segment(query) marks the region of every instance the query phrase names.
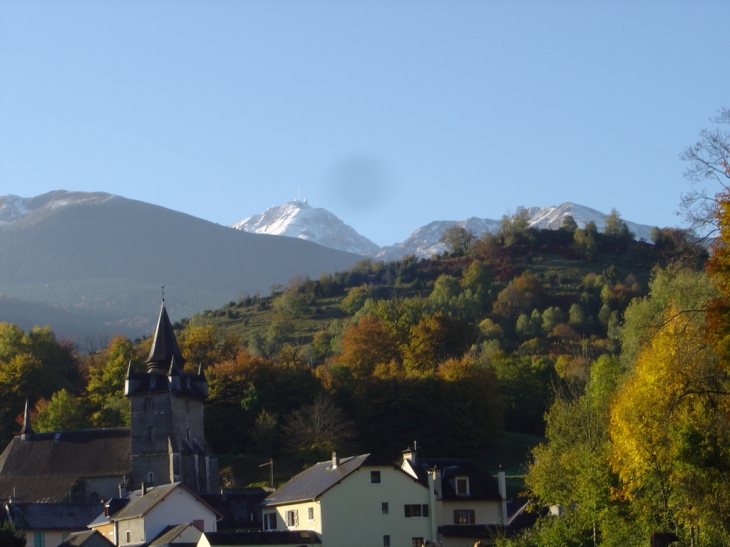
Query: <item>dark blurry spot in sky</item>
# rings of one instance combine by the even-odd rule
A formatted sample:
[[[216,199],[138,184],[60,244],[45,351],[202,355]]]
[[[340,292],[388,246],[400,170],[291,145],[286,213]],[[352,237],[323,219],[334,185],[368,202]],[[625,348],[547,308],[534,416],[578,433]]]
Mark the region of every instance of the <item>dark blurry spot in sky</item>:
[[[363,157],[349,157],[336,162],[325,178],[325,188],[342,207],[357,212],[365,212],[374,210],[381,204],[385,196],[385,189],[392,185],[392,181],[385,163],[375,158]]]

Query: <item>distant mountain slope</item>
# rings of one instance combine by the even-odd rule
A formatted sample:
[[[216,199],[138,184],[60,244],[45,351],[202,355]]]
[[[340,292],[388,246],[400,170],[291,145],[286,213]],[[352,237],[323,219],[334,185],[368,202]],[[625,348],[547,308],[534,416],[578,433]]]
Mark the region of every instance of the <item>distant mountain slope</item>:
[[[438,241],[445,231],[453,225],[460,225],[471,231],[478,237],[486,232],[495,233],[500,229],[501,220],[483,219],[473,217],[460,221],[434,221],[415,231],[403,242],[390,246],[382,247],[375,256],[381,260],[397,260],[406,255],[410,254],[420,257],[427,257],[443,252],[447,248]],[[558,229],[567,215],[573,216],[579,227],[584,228],[589,221],[594,221],[599,231],[604,229],[607,215],[587,207],[567,202],[557,206],[535,207],[527,208],[530,226],[535,228],[548,229]],[[636,239],[650,240],[651,226],[625,221],[630,230],[636,235]]]
[[[316,277],[324,271],[340,271],[356,263],[362,256],[330,249],[307,241],[238,231],[161,207],[102,193],[92,194],[58,191],[34,198],[0,197],[0,293],[21,300],[61,305],[70,310],[95,313],[106,322],[115,322],[119,330],[147,332],[156,315],[160,297],[160,286],[166,286],[170,314],[175,318],[192,315],[205,309],[215,309],[245,293],[268,293],[272,284],[282,284],[295,275]],[[43,325],[49,321],[41,317],[38,322]]]
[[[261,214],[248,217],[232,225],[236,229],[252,233],[280,235],[308,240],[331,248],[363,255],[373,255],[380,249],[377,245],[346,224],[335,215],[324,209],[311,207],[306,200],[296,200],[277,207],[271,207]]]
[[[417,229],[405,241],[382,248],[358,233],[333,214],[323,208],[313,208],[305,201],[296,200],[277,207],[271,207],[263,213],[246,218],[232,225],[232,227],[246,232],[278,235],[309,240],[336,249],[349,251],[385,261],[398,260],[407,255],[427,257],[443,252],[447,248],[438,241],[445,231],[453,225],[463,226],[479,237],[485,232],[496,233],[500,228],[501,220],[473,217],[459,221],[434,221]],[[581,229],[592,220],[601,232],[605,225],[606,214],[584,206],[566,202],[559,206],[532,207],[527,209],[531,227],[547,229],[559,229],[566,215],[572,215]],[[637,239],[650,240],[651,226],[625,221],[630,230],[635,233]]]

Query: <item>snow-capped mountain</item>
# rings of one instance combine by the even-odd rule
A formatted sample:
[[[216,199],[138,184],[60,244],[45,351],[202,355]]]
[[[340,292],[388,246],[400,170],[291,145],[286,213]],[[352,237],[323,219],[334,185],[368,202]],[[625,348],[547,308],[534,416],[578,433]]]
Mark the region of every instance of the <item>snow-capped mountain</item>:
[[[428,257],[445,251],[446,247],[439,241],[444,232],[453,225],[459,225],[474,233],[478,237],[486,232],[495,233],[500,229],[501,220],[473,217],[459,221],[434,221],[417,229],[405,241],[380,248],[325,209],[311,207],[306,200],[296,200],[277,207],[271,207],[261,214],[249,217],[232,225],[233,228],[249,232],[286,236],[304,239],[332,248],[356,253],[385,261],[401,259],[405,255]],[[573,216],[579,227],[583,228],[592,220],[601,232],[604,228],[607,215],[591,208],[567,202],[559,206],[531,207],[526,209],[530,226],[543,229],[558,229],[567,215]],[[629,221],[625,221],[630,230],[635,233],[637,239],[650,240],[651,227]]]
[[[29,198],[25,198],[13,195],[0,196],[0,228],[6,227],[25,217],[33,212],[42,213],[44,209],[51,211],[66,206],[84,203],[90,204],[95,203],[101,203],[115,197],[114,195],[100,192],[91,193],[81,192],[70,192],[63,190],[59,190]]]
[[[264,213],[246,218],[230,226],[241,231],[263,234],[280,235],[308,240],[335,249],[373,257],[380,249],[378,245],[363,236],[336,216],[325,209],[311,207],[306,199],[292,201],[281,206],[268,208]]]
[[[403,242],[381,248],[375,256],[382,261],[396,260],[410,254],[420,257],[427,257],[446,251],[446,246],[439,241],[444,232],[453,225],[462,226],[479,237],[486,232],[495,233],[500,229],[501,220],[483,219],[472,217],[461,221],[434,221],[416,230]],[[562,224],[565,217],[569,215],[573,217],[580,228],[584,228],[592,220],[600,233],[604,228],[607,215],[591,208],[567,202],[557,206],[531,207],[526,209],[530,227],[542,229],[558,229]],[[629,221],[625,221],[630,231],[634,232],[636,239],[650,240],[651,226],[643,225]]]

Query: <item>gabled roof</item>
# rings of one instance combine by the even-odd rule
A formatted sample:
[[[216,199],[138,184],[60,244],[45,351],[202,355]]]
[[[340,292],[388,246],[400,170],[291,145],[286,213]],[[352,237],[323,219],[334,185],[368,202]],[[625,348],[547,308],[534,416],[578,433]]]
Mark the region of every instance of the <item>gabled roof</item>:
[[[415,461],[411,459],[405,460],[403,464],[409,474],[415,474],[421,484],[428,484],[428,471],[434,468],[441,470],[442,485],[440,494],[442,500],[462,500],[466,499],[479,500],[501,500],[498,483],[492,475],[478,467],[472,460],[452,458],[417,458]],[[455,477],[469,477],[469,495],[456,495]]]
[[[71,533],[58,547],[81,547],[94,545],[98,546],[102,545],[112,547],[113,545],[104,535],[95,530],[86,530],[86,531]]]
[[[102,503],[26,503],[8,502],[5,506],[9,517],[18,529],[25,530],[84,530],[87,526],[103,509]]]
[[[191,544],[196,546],[198,541],[203,532],[197,528],[191,523],[184,523],[176,525],[170,525],[166,527],[149,543],[149,547],[163,547],[172,544],[181,547],[189,544],[174,540],[181,538],[179,537],[191,528],[194,533],[194,535],[197,539]]]
[[[244,545],[292,545],[321,544],[321,540],[314,531],[265,531],[263,532],[219,532],[211,533],[207,532],[204,534],[211,546]]]
[[[223,516],[209,505],[201,498],[181,482],[156,487],[147,491],[147,493],[134,499],[127,505],[108,518],[113,521],[125,520],[144,516],[157,505],[161,502],[172,492],[177,489],[182,489],[186,491],[200,503],[206,507],[218,517]]]
[[[14,499],[25,502],[59,502],[68,501],[73,485],[78,479],[98,477],[119,477],[131,474],[131,451],[130,428],[122,427],[40,433],[25,436],[25,440],[19,436],[13,438],[0,456],[0,499]]]
[[[166,374],[170,368],[173,357],[178,367],[182,367],[185,363],[177,343],[163,300],[151,350],[146,363],[149,372],[157,372]]]
[[[367,466],[392,467],[400,469],[396,466],[376,459],[369,454],[365,454],[348,458],[341,459],[337,467],[333,468],[331,460],[320,462],[300,473],[270,495],[263,501],[262,506],[273,506],[318,499],[321,495],[360,468]]]

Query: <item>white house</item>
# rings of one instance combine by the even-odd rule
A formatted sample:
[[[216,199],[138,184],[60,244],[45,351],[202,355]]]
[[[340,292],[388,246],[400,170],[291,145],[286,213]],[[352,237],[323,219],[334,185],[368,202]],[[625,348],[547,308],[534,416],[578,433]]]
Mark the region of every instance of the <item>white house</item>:
[[[216,520],[222,516],[185,485],[181,483],[174,483],[147,490],[137,491],[130,494],[128,503],[120,508],[120,504],[108,503],[105,508],[105,512],[89,525],[91,529],[96,529],[115,545],[121,547],[148,544],[170,526],[187,523],[191,523],[199,530],[205,532],[216,532]],[[123,500],[111,500],[118,502]]]
[[[312,531],[318,535],[324,547],[422,546],[427,541],[433,540],[436,529],[433,523],[428,486],[397,466],[377,460],[368,454],[341,459],[334,453],[332,460],[318,463],[299,474],[269,496],[263,503],[264,530]]]

